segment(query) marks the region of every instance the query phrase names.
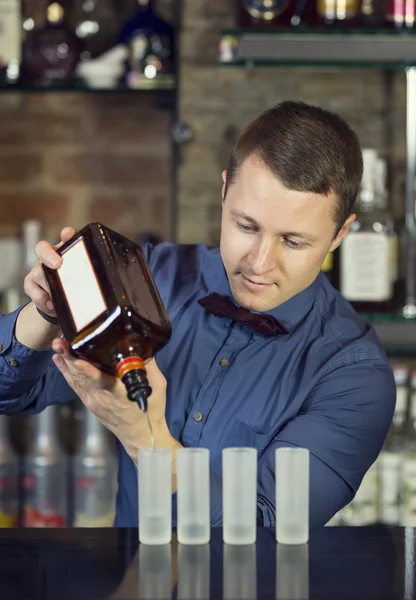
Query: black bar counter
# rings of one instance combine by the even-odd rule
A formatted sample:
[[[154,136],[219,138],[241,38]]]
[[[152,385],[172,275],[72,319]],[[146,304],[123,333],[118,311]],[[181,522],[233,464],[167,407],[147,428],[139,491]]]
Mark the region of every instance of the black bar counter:
[[[276,543],[274,529],[259,528],[256,545],[237,547],[223,545],[221,528],[212,530],[211,544],[195,547],[178,545],[174,532],[172,543],[165,546],[147,546],[138,544],[137,529],[0,529],[0,600],[7,600],[79,600],[182,599],[195,600],[208,598],[235,600],[264,599],[309,600],[399,600],[416,598],[415,530],[411,528],[363,527],[325,527],[311,532],[309,544],[302,546],[284,546]]]

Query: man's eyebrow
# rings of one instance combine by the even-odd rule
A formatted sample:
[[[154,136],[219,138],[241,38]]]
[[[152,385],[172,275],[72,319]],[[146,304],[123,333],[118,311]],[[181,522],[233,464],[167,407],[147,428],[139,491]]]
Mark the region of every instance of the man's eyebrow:
[[[291,237],[301,239],[310,242],[314,242],[319,241],[317,237],[303,232],[291,231],[283,231],[278,233],[278,235],[287,237]],[[261,228],[260,224],[252,217],[242,211],[234,209],[230,209],[230,212],[233,217],[237,219],[242,219],[248,222],[252,225],[256,227]]]

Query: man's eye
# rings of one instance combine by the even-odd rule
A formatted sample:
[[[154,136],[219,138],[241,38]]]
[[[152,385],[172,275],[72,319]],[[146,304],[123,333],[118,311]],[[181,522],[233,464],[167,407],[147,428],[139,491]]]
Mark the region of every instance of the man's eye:
[[[284,238],[284,241],[286,245],[290,248],[294,249],[298,249],[302,247],[303,247],[304,244],[292,240],[288,238]]]
[[[256,228],[252,226],[245,225],[241,223],[237,222],[237,225],[239,229],[245,232],[252,232],[256,231]]]

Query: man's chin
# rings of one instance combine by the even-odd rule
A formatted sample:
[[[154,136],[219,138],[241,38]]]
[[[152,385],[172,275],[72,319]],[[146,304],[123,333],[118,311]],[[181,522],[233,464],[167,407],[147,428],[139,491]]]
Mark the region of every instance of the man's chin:
[[[240,306],[256,312],[268,312],[280,304],[279,299],[277,298],[270,298],[266,292],[252,293],[249,291],[239,289],[235,287],[231,287],[232,294],[234,299]]]

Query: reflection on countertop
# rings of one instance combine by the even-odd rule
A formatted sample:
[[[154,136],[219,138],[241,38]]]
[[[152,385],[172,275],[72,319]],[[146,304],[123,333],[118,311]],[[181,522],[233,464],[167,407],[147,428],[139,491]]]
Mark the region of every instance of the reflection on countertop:
[[[0,529],[0,598],[13,600],[65,599],[84,600],[104,599],[117,600],[163,600],[172,598],[186,600],[224,599],[229,600],[273,599],[296,600],[360,600],[415,599],[415,530],[411,528],[353,527],[327,527],[311,532],[309,545],[287,546],[276,543],[274,529],[258,528],[257,543],[250,546],[231,546],[223,544],[221,527],[212,529],[211,543],[205,546],[184,546],[177,543],[175,533],[171,544],[160,546],[139,545],[137,529]]]

